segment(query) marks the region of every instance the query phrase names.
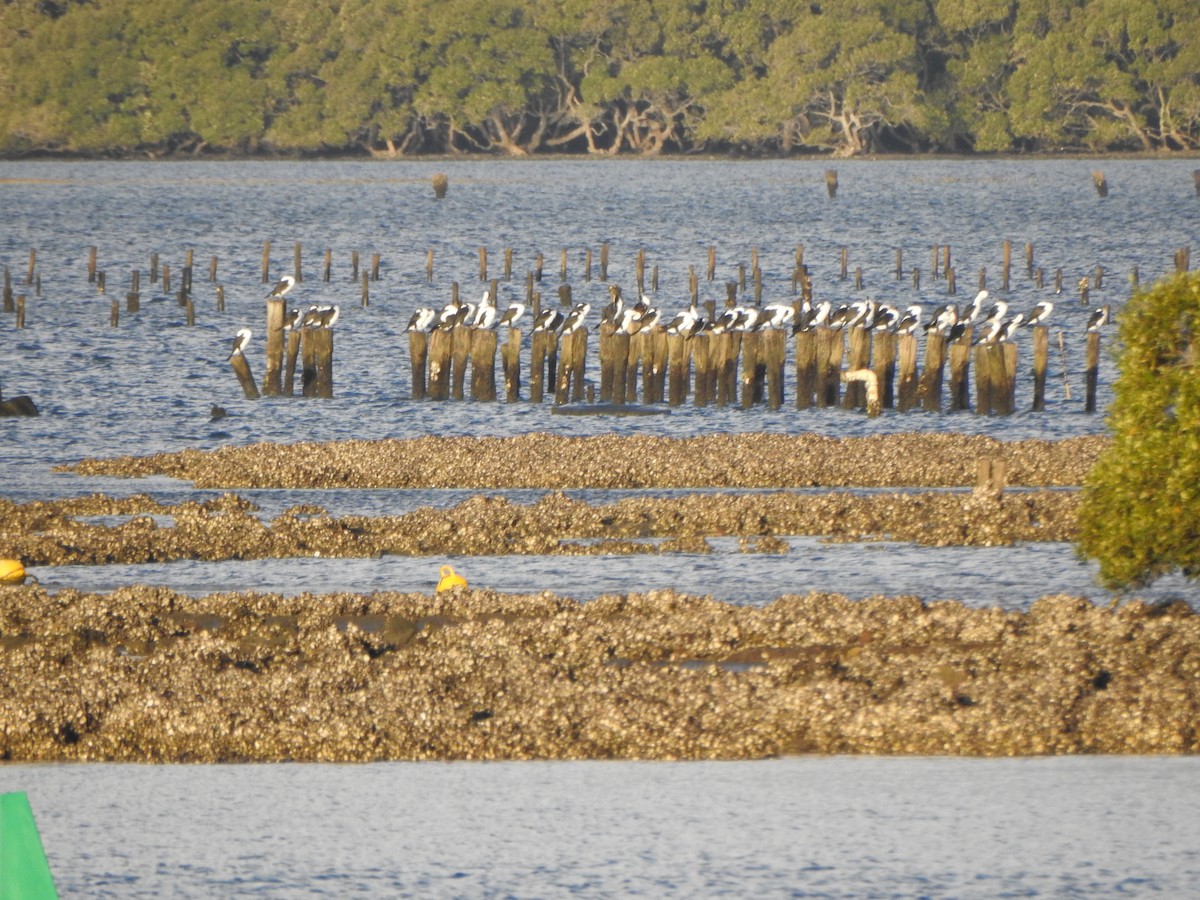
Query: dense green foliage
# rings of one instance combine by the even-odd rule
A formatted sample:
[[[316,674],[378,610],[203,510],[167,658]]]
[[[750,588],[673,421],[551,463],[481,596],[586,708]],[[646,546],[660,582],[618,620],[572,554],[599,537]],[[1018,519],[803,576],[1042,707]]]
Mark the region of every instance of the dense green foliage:
[[[705,150],[754,154],[800,152],[1116,150],[1185,149],[1200,147],[1200,4],[1190,0],[405,0],[0,0],[0,153],[343,152],[582,152],[601,154]]]
[[[1183,274],[1134,296],[1123,310],[1120,323],[1121,354],[1110,419],[1114,440],[1089,477],[1080,514],[1080,551],[1099,561],[1102,578],[1111,586],[1139,585],[1178,569],[1190,578],[1200,577],[1200,377],[1197,342],[1200,337],[1200,273]]]

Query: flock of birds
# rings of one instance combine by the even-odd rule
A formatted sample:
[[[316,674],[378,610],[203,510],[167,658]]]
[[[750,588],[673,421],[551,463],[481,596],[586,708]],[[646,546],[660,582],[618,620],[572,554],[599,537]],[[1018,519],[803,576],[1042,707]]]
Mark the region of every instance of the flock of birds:
[[[298,307],[292,308],[286,312],[283,327],[285,333],[294,329],[315,328],[332,328],[339,318],[340,308],[336,305],[311,305],[308,310],[302,313]],[[236,332],[231,352],[227,361],[244,352],[253,334],[251,328],[243,327]],[[267,295],[266,300],[282,298],[294,288],[296,281],[293,276],[283,275]]]
[[[859,327],[872,331],[901,334],[934,333],[952,341],[961,337],[968,327],[977,327],[973,344],[999,343],[1012,340],[1020,328],[1046,324],[1053,311],[1054,303],[1044,299],[1027,312],[1008,316],[1009,306],[1003,299],[990,304],[988,291],[982,289],[964,310],[954,303],[943,304],[926,317],[923,306],[914,304],[901,309],[869,299],[835,306],[828,301],[795,304],[773,303],[761,307],[733,306],[707,318],[694,303],[667,318],[643,293],[632,303],[626,301],[618,285],[609,287],[610,301],[601,312],[600,323],[613,325],[617,333],[633,334],[658,328],[669,334],[687,336],[789,329],[793,334],[821,327],[838,330]],[[441,309],[423,306],[414,312],[406,328],[407,332],[430,332],[464,326],[479,329],[515,327],[528,311],[524,303],[513,303],[500,315],[492,292],[486,289],[476,305],[455,299]],[[532,333],[553,332],[565,337],[587,324],[592,305],[582,301],[568,311],[551,307],[542,310],[532,323]],[[1097,309],[1090,318],[1086,330],[1094,332],[1110,322],[1110,307],[1106,305]]]
[[[668,317],[643,293],[633,302],[627,301],[618,285],[609,286],[610,302],[601,311],[600,324],[611,324],[616,332],[630,335],[657,330],[687,337],[788,329],[793,334],[821,327],[844,331],[857,327],[870,331],[903,335],[924,331],[954,342],[970,328],[975,328],[972,344],[984,345],[1011,341],[1021,328],[1046,324],[1054,310],[1053,302],[1043,299],[1027,312],[1009,315],[1009,305],[1003,300],[990,301],[988,290],[980,290],[964,310],[951,301],[926,314],[923,306],[914,303],[902,309],[867,298],[835,307],[829,300],[813,303],[806,299],[796,304],[772,303],[760,307],[739,305],[726,308],[707,318],[694,303]],[[500,314],[492,290],[485,290],[478,303],[463,302],[457,298],[441,308],[419,307],[410,319],[405,331],[428,333],[462,326],[485,330],[516,327],[525,317],[527,305],[516,301]],[[552,333],[563,338],[588,325],[593,305],[583,301],[568,309],[547,306],[532,321],[532,333]],[[297,306],[286,313],[283,329],[332,328],[339,316],[338,305],[312,305],[303,314]],[[1097,307],[1088,320],[1087,331],[1096,331],[1111,322],[1110,306]],[[251,328],[240,328],[236,334],[229,360],[244,352],[252,336]],[[285,274],[268,294],[267,299],[282,298],[295,287],[295,279]]]

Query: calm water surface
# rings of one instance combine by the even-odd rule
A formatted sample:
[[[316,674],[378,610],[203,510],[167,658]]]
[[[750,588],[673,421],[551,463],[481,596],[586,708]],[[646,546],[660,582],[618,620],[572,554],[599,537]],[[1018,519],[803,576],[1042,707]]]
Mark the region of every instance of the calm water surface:
[[[23,501],[103,491],[118,496],[145,491],[167,502],[208,495],[167,479],[83,479],[50,469],[86,457],[241,444],[448,434],[802,432],[842,435],[945,430],[1014,439],[1103,433],[1103,417],[1083,413],[1083,325],[1095,304],[1110,303],[1119,316],[1135,266],[1144,282],[1165,274],[1178,247],[1200,247],[1200,209],[1188,160],[840,162],[838,199],[825,196],[825,162],[611,161],[540,162],[0,163],[0,259],[28,299],[25,330],[0,316],[0,389],[34,396],[41,418],[0,420],[0,496]],[[1196,761],[1167,759],[959,760],[791,759],[756,763],[156,767],[0,765],[0,789],[29,791],[60,890],[72,896],[776,896],[887,897],[1194,895],[1200,887]],[[1045,414],[864,416],[839,410],[677,409],[668,416],[629,419],[558,417],[530,404],[412,403],[404,325],[417,305],[443,305],[456,281],[468,300],[479,290],[479,247],[500,276],[504,248],[513,248],[514,279],[501,285],[501,304],[524,295],[524,276],[544,254],[543,297],[555,297],[562,250],[576,299],[604,302],[598,250],[610,244],[609,278],[632,292],[637,250],[658,273],[657,303],[668,310],[685,306],[690,265],[703,277],[710,245],[718,256],[715,282],[700,281],[702,299],[718,299],[757,251],[766,302],[789,299],[796,247],[803,244],[818,298],[842,303],[861,295],[839,275],[842,247],[865,278],[863,295],[898,304],[945,302],[947,284],[931,277],[932,246],[951,244],[962,303],[986,267],[989,289],[1019,311],[1052,297],[1064,352],[1052,356]],[[1043,591],[1106,597],[1068,545],[927,549],[894,544],[836,545],[797,538],[786,556],[741,555],[731,542],[714,541],[714,554],[580,559],[457,559],[472,583],[518,592],[568,585],[582,599],[610,591],[669,586],[755,605],[785,592],[908,593],[1019,609]],[[248,359],[262,377],[262,243],[272,241],[272,277],[291,271],[294,244],[303,245],[303,280],[295,304],[339,302],[334,400],[243,399],[225,357],[237,328],[256,329]],[[37,569],[47,586],[107,590],[139,580],[190,592],[250,587],[287,593],[329,590],[430,590],[440,561],[388,558]],[[456,492],[256,492],[246,492],[270,515],[299,502],[383,513],[462,500]],[[187,249],[195,251],[196,326],[147,274],[152,252],[179,277]],[[109,327],[110,300],[123,298],[133,269],[142,270],[142,310]],[[351,252],[383,263],[366,308],[350,275]],[[110,293],[101,296],[85,277],[89,245],[95,245]],[[1078,305],[1077,281],[1105,268],[1090,308]],[[227,308],[217,313],[207,265],[216,255]],[[1025,243],[1048,274],[1043,290],[1024,272]],[[1015,248],[1010,291],[999,290],[1004,240]],[[451,176],[447,200],[434,202],[429,179],[439,170]],[[1111,398],[1112,360],[1103,355],[1100,403]],[[1102,164],[1112,193],[1100,201],[1090,177]],[[1028,345],[1023,343],[1018,397],[1028,398]],[[34,248],[41,294],[22,284]],[[1190,595],[1182,582],[1166,580],[1154,596]],[[324,249],[333,251],[333,281],[319,279]],[[583,280],[585,251],[593,250],[593,281]],[[1053,295],[1054,270],[1063,269],[1063,294]],[[434,251],[435,275],[426,283],[426,252]],[[899,249],[905,277],[892,275]],[[210,422],[213,404],[229,414]]]

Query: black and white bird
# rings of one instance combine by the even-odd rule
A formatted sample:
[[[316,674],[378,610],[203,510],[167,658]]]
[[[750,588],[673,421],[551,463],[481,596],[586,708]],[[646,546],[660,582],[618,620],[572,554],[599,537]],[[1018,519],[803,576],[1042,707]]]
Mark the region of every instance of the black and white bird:
[[[1031,326],[1042,325],[1048,320],[1055,306],[1052,301],[1044,300],[1037,303],[1030,312],[1025,315],[1025,324]]]
[[[517,302],[513,302],[500,317],[497,323],[497,327],[506,327],[513,328],[523,316],[526,310],[525,304]]]
[[[568,336],[586,325],[586,320],[591,311],[591,307],[590,303],[584,302],[579,302],[570,312],[563,323],[561,333],[563,337]]]
[[[790,304],[775,303],[764,306],[762,320],[759,324],[759,328],[777,329],[784,328],[793,321],[796,313],[795,307]]]
[[[972,324],[983,315],[984,308],[990,295],[987,290],[979,290],[967,308],[961,315],[959,319],[969,325]]]
[[[953,327],[959,323],[960,317],[957,306],[952,303],[947,303],[935,309],[924,328],[927,333],[935,333],[944,336],[948,334]],[[964,329],[967,323],[963,321]]]
[[[237,331],[232,344],[232,348],[231,352],[227,358],[227,362],[231,360],[236,356],[241,355],[248,344],[252,334],[251,328],[242,328]]]
[[[282,330],[286,332],[295,328],[300,318],[300,310],[296,307],[292,307],[285,315]]]
[[[694,302],[687,309],[679,312],[668,322],[666,330],[668,334],[689,336],[698,333],[703,324],[703,319],[699,313]]]
[[[489,330],[497,325],[498,314],[496,305],[490,289],[485,289],[467,324],[480,329]]]
[[[301,328],[332,328],[340,314],[340,308],[336,305],[321,306],[313,305],[302,317],[299,324]]]
[[[289,275],[283,275],[280,279],[272,288],[266,299],[273,299],[282,297],[292,290],[296,282],[294,277]]]
[[[889,304],[880,305],[875,315],[872,330],[876,332],[891,332],[895,331],[901,318],[901,312]]]
[[[908,306],[900,316],[896,324],[896,333],[901,335],[914,334],[921,325],[922,313],[922,308],[918,305],[914,304]]]
[[[1008,303],[1002,300],[998,300],[990,307],[984,320],[985,322],[995,320],[1003,320],[1008,311]]]
[[[438,311],[430,307],[421,307],[416,310],[410,319],[406,328],[406,332],[417,332],[426,333],[431,331],[437,323],[438,319]]]
[[[1111,320],[1111,313],[1109,304],[1105,304],[1093,312],[1088,321],[1086,330],[1089,332],[1097,332],[1104,326],[1108,325]]]
[[[563,324],[566,318],[563,312],[557,308],[549,307],[542,310],[534,320],[532,333],[547,332],[556,332]]]
[[[1021,313],[1017,313],[1010,319],[1004,322],[1001,326],[998,337],[998,342],[1005,342],[1011,340],[1019,329],[1024,324],[1025,316]]]
[[[601,324],[616,324],[625,308],[624,300],[620,286],[612,283],[609,287],[610,302],[606,304],[601,313]]]
[[[1003,321],[999,318],[988,318],[978,326],[978,331],[973,342],[974,345],[983,345],[995,343],[999,338],[1003,325]]]

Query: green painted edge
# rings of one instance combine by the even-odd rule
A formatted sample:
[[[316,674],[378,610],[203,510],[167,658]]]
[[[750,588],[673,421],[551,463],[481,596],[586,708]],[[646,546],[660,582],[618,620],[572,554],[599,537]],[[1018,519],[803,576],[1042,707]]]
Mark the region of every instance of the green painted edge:
[[[0,900],[57,900],[58,896],[26,793],[0,793]]]

